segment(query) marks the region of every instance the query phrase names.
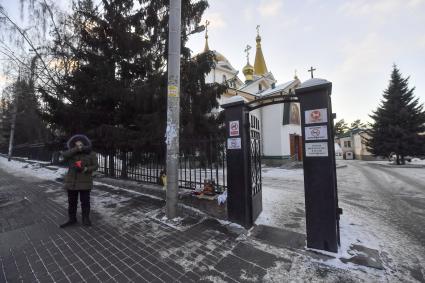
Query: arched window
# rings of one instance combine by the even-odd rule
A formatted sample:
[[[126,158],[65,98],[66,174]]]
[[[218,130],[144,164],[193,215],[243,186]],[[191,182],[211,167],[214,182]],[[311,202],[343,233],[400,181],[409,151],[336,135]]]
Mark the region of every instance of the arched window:
[[[226,75],[223,75],[223,81],[221,82],[225,83],[227,80],[227,79]]]

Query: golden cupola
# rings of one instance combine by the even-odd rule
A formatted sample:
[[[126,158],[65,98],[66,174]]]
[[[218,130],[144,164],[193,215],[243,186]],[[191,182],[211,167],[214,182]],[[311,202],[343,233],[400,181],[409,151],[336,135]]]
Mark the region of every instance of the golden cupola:
[[[249,51],[251,48],[251,46],[247,45],[246,49],[245,49],[247,61],[247,64],[243,67],[242,71],[245,77],[245,83],[253,81],[254,69],[254,68],[249,62]]]
[[[257,29],[256,46],[256,52],[254,64],[254,75],[261,76],[267,73],[268,72],[263,54],[261,44],[261,38],[259,34],[259,25],[257,25]]]

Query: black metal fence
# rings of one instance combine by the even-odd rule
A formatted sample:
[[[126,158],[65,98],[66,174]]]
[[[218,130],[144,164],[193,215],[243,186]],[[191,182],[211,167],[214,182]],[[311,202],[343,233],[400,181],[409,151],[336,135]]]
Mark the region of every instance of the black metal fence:
[[[206,183],[212,184],[217,192],[223,192],[226,188],[226,151],[224,139],[213,138],[201,140],[182,140],[180,144],[179,175],[179,187],[189,189],[202,189]],[[98,171],[109,177],[126,179],[150,183],[160,183],[160,178],[161,174],[165,174],[165,145],[155,144],[150,144],[149,146],[123,150],[117,149],[96,149],[98,159],[99,167]],[[47,161],[55,164],[59,164],[59,152],[44,144],[27,144],[14,146],[13,156],[43,161]],[[7,148],[2,146],[0,153],[7,154]]]
[[[17,157],[26,158],[30,160],[50,162],[53,164],[58,164],[58,152],[53,151],[50,147],[43,143],[38,143],[36,144],[22,144],[14,146],[12,156]],[[9,147],[5,146],[0,148],[0,153],[8,154],[8,148]]]

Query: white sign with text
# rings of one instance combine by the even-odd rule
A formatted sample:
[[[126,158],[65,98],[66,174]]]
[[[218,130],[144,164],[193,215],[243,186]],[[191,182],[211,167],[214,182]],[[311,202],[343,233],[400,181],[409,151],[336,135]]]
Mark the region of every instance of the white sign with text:
[[[321,157],[328,156],[328,143],[326,142],[319,142],[317,143],[305,143],[306,157]]]

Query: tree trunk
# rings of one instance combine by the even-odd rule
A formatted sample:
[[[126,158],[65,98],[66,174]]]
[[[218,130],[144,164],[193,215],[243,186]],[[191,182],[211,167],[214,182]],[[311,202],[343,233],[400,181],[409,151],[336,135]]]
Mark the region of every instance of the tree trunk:
[[[401,165],[405,165],[405,160],[404,155],[401,155]]]
[[[400,155],[398,154],[396,154],[396,164],[399,165],[400,165]]]

